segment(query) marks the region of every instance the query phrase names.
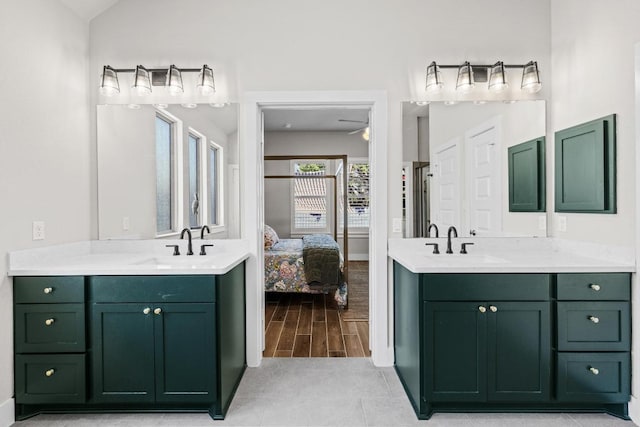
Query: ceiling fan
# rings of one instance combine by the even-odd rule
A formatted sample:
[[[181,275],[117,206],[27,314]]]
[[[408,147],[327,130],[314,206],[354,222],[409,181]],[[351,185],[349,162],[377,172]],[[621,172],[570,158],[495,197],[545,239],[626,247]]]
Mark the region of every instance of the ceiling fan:
[[[365,130],[369,127],[369,123],[368,121],[356,120],[342,119],[338,119],[339,122],[360,123],[362,126],[355,130],[348,132],[348,135],[352,135]]]

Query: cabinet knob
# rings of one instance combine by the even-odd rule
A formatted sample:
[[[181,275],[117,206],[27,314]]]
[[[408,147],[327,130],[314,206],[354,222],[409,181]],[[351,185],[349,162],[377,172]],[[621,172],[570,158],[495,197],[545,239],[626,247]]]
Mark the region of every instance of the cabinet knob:
[[[55,319],[51,318],[50,319],[46,319],[45,321],[45,325],[48,326],[52,325],[55,321]]]
[[[496,312],[498,311],[497,307],[492,305],[490,307],[490,311],[495,313]]]
[[[594,375],[598,375],[599,373],[599,369],[598,369],[594,367],[589,367],[589,371]]]
[[[486,307],[482,306],[479,306],[478,309],[481,313],[485,313],[486,311]]]
[[[154,310],[154,314],[158,315],[161,314],[162,310],[161,308],[155,308]]]
[[[47,287],[43,289],[43,291],[45,294],[49,294],[53,292],[53,288],[51,287]]]
[[[594,324],[598,324],[599,322],[600,321],[598,317],[593,316],[589,316],[589,320],[593,322]]]
[[[147,315],[148,314],[152,311],[151,310],[149,307],[147,307],[143,309],[143,314]]]
[[[600,285],[596,284],[590,284],[589,286],[592,290],[597,292],[598,291],[601,289]]]
[[[55,371],[54,369],[50,369],[46,371],[45,372],[45,376],[50,377],[54,375]]]

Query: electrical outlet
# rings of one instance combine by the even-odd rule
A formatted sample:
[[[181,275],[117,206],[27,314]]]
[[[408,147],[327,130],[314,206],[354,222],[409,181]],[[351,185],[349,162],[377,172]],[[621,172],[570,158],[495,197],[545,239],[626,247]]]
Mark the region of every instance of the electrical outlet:
[[[122,218],[122,227],[123,231],[128,231],[130,228],[130,218],[127,216],[126,216]]]
[[[567,217],[565,216],[558,216],[558,231],[562,232],[566,232],[567,230]]]
[[[546,216],[544,215],[538,217],[538,229],[543,231],[546,230]]]
[[[45,225],[44,221],[33,221],[32,226],[32,239],[35,240],[44,240],[45,238]]]
[[[402,231],[402,218],[393,218],[392,221],[392,232],[397,233],[403,232]]]

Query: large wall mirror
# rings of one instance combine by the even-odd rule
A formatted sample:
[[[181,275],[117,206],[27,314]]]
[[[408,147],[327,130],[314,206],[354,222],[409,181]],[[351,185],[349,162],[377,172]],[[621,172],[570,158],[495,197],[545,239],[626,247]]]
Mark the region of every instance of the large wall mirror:
[[[433,102],[427,105],[419,105],[407,102],[403,104],[403,212],[405,237],[426,237],[429,224],[436,223],[442,236],[450,225],[454,225],[460,236],[546,236],[546,212],[509,212],[508,148],[545,135],[545,104],[543,100],[508,102],[457,102]]]
[[[198,230],[206,224],[209,228],[208,238],[236,238],[240,236],[239,209],[239,166],[237,119],[237,105],[215,106],[190,104],[186,105],[132,105],[102,105],[97,107],[98,220],[99,239],[147,239],[175,237],[184,228]],[[200,232],[193,232],[194,237],[200,236]]]

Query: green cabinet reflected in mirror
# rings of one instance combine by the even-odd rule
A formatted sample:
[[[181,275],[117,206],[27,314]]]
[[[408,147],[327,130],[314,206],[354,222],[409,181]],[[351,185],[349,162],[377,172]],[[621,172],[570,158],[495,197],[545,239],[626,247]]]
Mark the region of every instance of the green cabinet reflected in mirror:
[[[509,198],[509,212],[543,212],[546,210],[545,161],[545,137],[540,137],[508,148]]]
[[[555,137],[555,212],[600,213],[612,214],[616,212],[616,166],[615,153],[616,137],[615,124],[616,118],[615,114],[556,132]]]

